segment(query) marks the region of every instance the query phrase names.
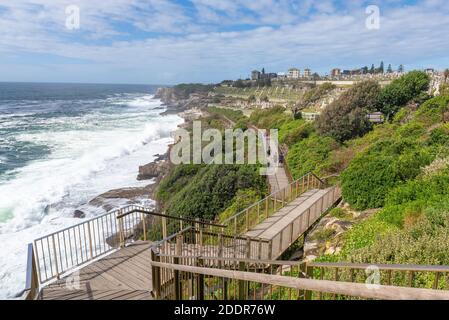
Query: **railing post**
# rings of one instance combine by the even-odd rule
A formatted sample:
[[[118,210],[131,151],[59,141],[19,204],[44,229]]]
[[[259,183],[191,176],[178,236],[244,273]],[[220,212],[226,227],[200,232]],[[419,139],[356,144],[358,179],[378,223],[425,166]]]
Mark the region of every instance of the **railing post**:
[[[220,234],[218,236],[218,258],[220,258],[216,261],[218,261],[217,266],[218,264],[218,268],[221,268],[222,262],[223,261],[219,259],[222,258],[223,258],[223,236],[224,235]]]
[[[90,253],[90,258],[93,259],[93,247],[92,243],[91,228],[91,221],[88,221],[88,235],[89,239]]]
[[[175,296],[175,300],[181,300],[181,295],[182,289],[181,285],[180,272],[176,270],[174,270],[174,280]],[[175,253],[176,257],[174,257],[174,264],[179,264],[181,259],[177,256],[182,256],[183,236],[179,234],[176,238],[176,246]]]
[[[285,205],[286,192],[286,188],[285,187],[282,191],[282,202],[281,207],[282,209]]]
[[[301,278],[306,278],[306,263],[302,263],[299,267],[298,277]],[[305,300],[305,290],[298,290],[298,300]]]
[[[258,202],[257,207],[257,223],[260,223],[260,202]]]
[[[197,293],[196,295],[198,300],[203,301],[204,299],[204,275],[202,274],[198,274],[197,279]],[[195,264],[196,264],[200,267],[203,267],[204,265],[204,260],[201,258],[197,258]]]
[[[39,281],[37,268],[35,252],[34,247],[31,242],[28,246],[27,268],[26,281],[26,288],[25,288],[28,292],[25,297],[26,300],[32,300],[36,299],[39,293]]]
[[[166,239],[168,237],[167,230],[167,219],[166,217],[162,217],[161,221],[162,225],[162,233],[163,239]],[[164,214],[165,216],[165,211]]]
[[[245,215],[246,217],[246,231],[250,230],[249,229],[249,209],[246,209]]]
[[[147,241],[146,227],[145,216],[145,215],[142,211],[141,213],[142,225],[143,231],[143,235],[144,241]]]
[[[269,217],[269,201],[268,196],[265,201],[265,211],[266,219],[270,218]]]
[[[272,240],[270,240],[268,246],[268,260],[272,260],[272,247],[273,243],[272,245]]]
[[[156,299],[161,299],[161,279],[160,268],[155,266],[151,266],[152,274],[152,290]],[[152,250],[154,249],[150,249],[150,257],[151,261],[158,262],[160,261],[160,257]]]
[[[291,232],[290,246],[291,245],[292,245],[294,241],[294,233],[293,235],[294,227],[294,221],[293,221],[290,226]]]
[[[119,226],[119,230],[120,246],[122,249],[125,245],[125,239],[124,230],[123,219],[125,218],[117,218]],[[119,211],[119,215],[121,214]]]
[[[60,277],[58,265],[57,253],[56,249],[56,245],[55,241],[54,234],[52,236],[53,250],[55,259],[55,263],[56,275],[59,280]]]
[[[237,233],[237,217],[234,217],[234,235],[238,234]]]
[[[309,190],[310,186],[310,172],[307,176],[307,190]]]
[[[246,300],[246,293],[245,286],[246,288],[245,282],[244,280],[238,280],[238,296],[240,301]],[[242,261],[240,261],[239,264],[239,271],[245,271],[245,263]]]
[[[247,237],[246,242],[246,257],[247,259],[251,259],[251,237]]]
[[[309,279],[313,279],[313,266],[306,266],[306,277]],[[304,295],[304,299],[307,300],[311,300],[312,298],[312,291],[308,290],[306,290]]]

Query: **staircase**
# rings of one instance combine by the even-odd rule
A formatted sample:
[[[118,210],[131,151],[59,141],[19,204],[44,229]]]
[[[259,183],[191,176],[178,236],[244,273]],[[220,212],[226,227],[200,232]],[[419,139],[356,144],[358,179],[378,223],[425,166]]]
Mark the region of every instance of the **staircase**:
[[[265,198],[221,223],[206,221],[184,217],[174,217],[152,212],[140,207],[132,207],[84,222],[78,225],[36,240],[29,248],[29,262],[27,286],[24,297],[30,299],[178,299],[199,300],[236,299],[240,300],[289,299],[293,300],[316,299],[449,299],[448,282],[444,275],[449,274],[449,266],[369,266],[357,264],[309,264],[276,260],[300,237],[306,233],[341,197],[340,186],[328,186],[312,173],[310,173],[277,190]],[[166,235],[168,220],[176,228],[173,234],[156,243],[146,242],[147,216],[161,216],[162,229]],[[418,274],[435,280],[432,288],[419,288]],[[372,286],[364,282],[369,278],[366,272],[372,269],[379,273],[379,281]]]

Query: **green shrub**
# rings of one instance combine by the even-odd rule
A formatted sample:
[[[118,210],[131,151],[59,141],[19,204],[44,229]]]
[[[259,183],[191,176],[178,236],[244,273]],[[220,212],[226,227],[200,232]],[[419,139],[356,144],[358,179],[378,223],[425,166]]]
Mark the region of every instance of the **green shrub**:
[[[330,240],[335,234],[335,230],[330,228],[326,228],[324,229],[318,230],[313,233],[312,240],[316,240],[320,242],[322,242]]]
[[[278,129],[285,123],[290,121],[292,117],[285,113],[285,108],[281,106],[277,106],[269,109],[257,110],[253,112],[250,117],[250,122],[260,129]]]
[[[219,222],[223,222],[223,221],[247,208],[261,199],[261,195],[260,190],[250,189],[241,189],[243,190],[238,190],[230,205],[219,215],[218,220]]]
[[[429,125],[435,124],[441,122],[445,122],[449,121],[449,116],[446,120],[445,114],[449,111],[449,95],[444,96],[438,96],[427,101],[421,105],[416,114],[416,118],[420,121]]]
[[[430,78],[426,73],[419,71],[412,71],[398,79],[395,80],[384,88],[380,94],[377,104],[378,110],[384,113],[389,119],[397,113],[400,108],[404,106],[409,102],[415,99],[420,98],[422,93],[428,90],[430,82]]]
[[[228,207],[239,190],[244,189],[254,189],[264,194],[266,187],[266,180],[259,173],[259,167],[254,165],[207,165],[201,167],[194,176],[191,176],[188,182],[184,183],[182,188],[177,188],[175,193],[172,192],[169,199],[165,205],[167,213],[179,216],[185,216],[198,217],[212,220],[220,213]],[[171,180],[170,176],[166,179]]]
[[[290,148],[286,159],[292,175],[296,179],[307,173],[312,171],[319,175],[323,164],[328,157],[331,151],[337,149],[338,145],[332,138],[320,136],[312,133],[308,138],[304,139]]]
[[[421,168],[431,163],[434,159],[434,155],[430,153],[429,149],[425,148],[418,142],[405,139],[399,140],[392,138],[374,144],[371,148],[355,157],[349,166],[342,174],[342,180],[343,196],[346,201],[359,210],[382,207],[386,196],[389,190],[401,183],[418,176],[421,172]]]
[[[329,214],[330,216],[343,220],[350,220],[353,218],[352,214],[348,213],[348,211],[342,208],[338,207],[333,209],[332,209]]]
[[[298,120],[294,120],[286,122],[280,127],[279,132],[279,139],[280,143],[284,143],[290,146],[302,140],[307,138],[311,135],[314,130],[312,124],[309,123],[301,119],[296,119]]]
[[[319,133],[333,137],[336,140],[342,142],[362,135],[371,130],[372,126],[367,117],[368,112],[374,109],[380,92],[380,87],[378,83],[374,81],[365,81],[355,85],[327,107],[322,113],[316,122],[316,126]]]

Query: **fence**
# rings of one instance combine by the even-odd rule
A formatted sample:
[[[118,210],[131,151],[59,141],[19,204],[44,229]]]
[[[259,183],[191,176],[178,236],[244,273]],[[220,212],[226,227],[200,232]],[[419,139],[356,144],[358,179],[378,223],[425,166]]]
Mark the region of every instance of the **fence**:
[[[194,224],[200,225],[207,225],[211,227],[223,227],[223,226],[206,222],[201,220],[189,218],[173,217],[153,212],[143,207],[137,206],[130,206],[86,221],[34,240],[34,252],[38,279],[40,284],[59,278],[64,274],[92,261],[102,257],[125,245],[138,239],[147,240],[147,232],[150,216],[159,216],[166,220],[174,219],[178,221],[181,229],[183,225]]]
[[[228,226],[225,230],[225,233],[229,235],[236,234],[242,234],[246,232],[250,229],[269,217],[277,211],[296,199],[302,194],[312,189],[318,189],[324,187],[324,183],[316,176],[312,173],[308,173],[299,179],[291,183],[286,187],[268,196],[242,211],[227,219],[221,223]]]
[[[157,299],[178,300],[301,300],[334,298],[357,299],[388,299],[392,300],[403,299],[449,299],[449,291],[418,288],[412,288],[387,285],[375,285],[323,279],[318,280],[308,276],[306,265],[297,262],[229,259],[225,258],[190,257],[179,256],[171,257],[172,261],[168,261],[152,251],[152,261],[153,291]],[[352,269],[364,267],[360,265],[352,265]]]

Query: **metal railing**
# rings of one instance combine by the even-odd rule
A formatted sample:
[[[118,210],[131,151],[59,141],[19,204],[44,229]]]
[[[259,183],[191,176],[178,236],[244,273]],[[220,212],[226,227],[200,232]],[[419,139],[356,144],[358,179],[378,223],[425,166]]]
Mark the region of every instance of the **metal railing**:
[[[236,214],[228,218],[221,223],[228,226],[224,231],[228,234],[241,234],[246,232],[253,227],[269,217],[282,208],[296,199],[301,195],[306,192],[313,189],[319,189],[325,186],[324,182],[312,173],[308,173],[292,183],[291,183],[286,187],[268,196]]]
[[[221,233],[217,233],[201,228],[189,226],[177,233],[153,245],[153,251],[160,256],[166,258],[168,262],[172,256],[181,255],[187,257],[195,257],[199,256],[208,257],[216,257],[237,258],[269,259],[271,252],[271,242],[264,239],[252,237],[231,236]]]
[[[191,224],[204,225],[211,227],[221,228],[225,226],[191,218],[175,217],[157,213],[140,206],[130,206],[94,218],[34,240],[34,252],[36,263],[38,282],[42,284],[58,278],[62,275],[110,253],[115,250],[139,239],[146,241],[150,216],[161,217],[166,220],[174,219],[179,222],[181,229],[183,225]]]

